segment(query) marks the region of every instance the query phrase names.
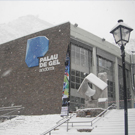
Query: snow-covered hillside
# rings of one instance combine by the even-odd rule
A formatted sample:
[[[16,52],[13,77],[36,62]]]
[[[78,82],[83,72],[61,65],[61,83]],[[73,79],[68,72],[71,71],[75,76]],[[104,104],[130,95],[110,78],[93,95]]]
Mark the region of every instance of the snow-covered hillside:
[[[48,28],[53,26],[53,25],[47,22],[40,19],[36,16],[30,15],[26,15],[28,16],[24,16],[17,19],[13,21],[6,24],[0,24],[0,44],[7,43],[5,42],[11,41],[18,38],[34,33]]]

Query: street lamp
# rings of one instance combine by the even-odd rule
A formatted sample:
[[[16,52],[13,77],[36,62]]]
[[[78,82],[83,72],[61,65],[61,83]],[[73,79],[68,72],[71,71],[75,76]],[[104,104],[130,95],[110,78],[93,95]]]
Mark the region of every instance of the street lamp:
[[[125,47],[126,43],[130,42],[129,41],[130,35],[130,33],[133,29],[125,24],[124,22],[123,24],[123,20],[118,20],[118,24],[109,32],[113,34],[116,44],[118,44],[120,46],[121,52],[122,62],[123,74],[123,78],[124,94],[124,110],[125,126],[125,135],[128,135],[128,118],[127,103],[127,97],[126,84],[125,69]]]

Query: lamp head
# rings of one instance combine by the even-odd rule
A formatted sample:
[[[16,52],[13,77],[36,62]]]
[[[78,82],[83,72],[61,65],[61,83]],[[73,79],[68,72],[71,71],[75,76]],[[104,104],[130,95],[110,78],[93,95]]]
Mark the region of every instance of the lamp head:
[[[127,45],[125,44],[129,42],[130,34],[130,33],[133,29],[125,24],[121,18],[119,21],[118,19],[118,22],[110,32],[111,33],[113,34],[116,44],[120,45],[119,46],[123,45]]]

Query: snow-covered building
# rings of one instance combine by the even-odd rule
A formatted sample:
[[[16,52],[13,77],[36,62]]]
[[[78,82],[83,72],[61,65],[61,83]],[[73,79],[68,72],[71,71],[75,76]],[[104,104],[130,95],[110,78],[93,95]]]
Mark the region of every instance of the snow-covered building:
[[[69,105],[70,111],[73,111],[77,108],[81,108],[85,107],[85,97],[79,94],[77,91],[81,83],[86,76],[91,73],[98,75],[98,73],[107,72],[107,82],[108,86],[107,95],[107,104],[117,103],[117,108],[123,108],[124,103],[123,98],[123,91],[122,70],[121,53],[119,48],[99,37],[80,28],[76,25],[73,25],[68,22],[63,24],[56,26],[31,34],[22,37],[0,45],[0,106],[6,106],[21,105],[26,108],[21,112],[24,114],[43,114],[60,113],[62,104],[64,106]],[[131,61],[131,55],[126,54],[126,73],[128,105],[129,109],[134,107],[134,94],[132,74],[134,74],[133,65]]]

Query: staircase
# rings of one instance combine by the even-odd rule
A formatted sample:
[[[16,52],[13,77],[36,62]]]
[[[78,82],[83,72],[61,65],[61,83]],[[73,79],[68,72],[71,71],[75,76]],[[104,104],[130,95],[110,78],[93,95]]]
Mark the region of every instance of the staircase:
[[[69,129],[67,133],[66,127],[67,129],[67,125],[66,123],[62,125],[53,131],[52,131],[51,135],[58,135],[59,133],[63,133],[65,135],[79,135],[81,133],[84,135],[117,135],[124,135],[124,112],[123,108],[122,110],[112,109],[114,110],[109,110],[107,114],[96,122],[96,124],[95,122],[91,128],[91,123],[74,123],[74,124],[73,128],[71,123],[69,123],[68,128]],[[135,109],[128,109],[128,135],[135,135]],[[80,118],[76,117],[70,120],[73,121],[85,121],[86,119],[90,121],[93,118]],[[86,129],[84,130],[92,129],[92,131],[91,132],[80,132],[76,131],[79,129]]]
[[[124,135],[125,129],[124,131],[125,126],[124,125],[124,110],[122,109],[123,110],[119,110],[113,109],[115,110],[111,110],[107,115],[94,125],[94,129],[92,130],[91,135]],[[131,135],[135,135],[135,109],[128,109],[128,134]]]

